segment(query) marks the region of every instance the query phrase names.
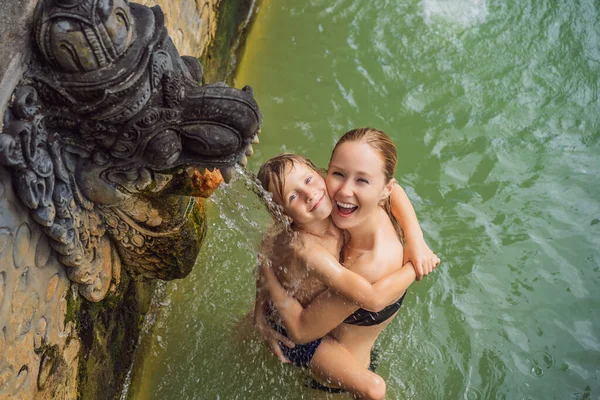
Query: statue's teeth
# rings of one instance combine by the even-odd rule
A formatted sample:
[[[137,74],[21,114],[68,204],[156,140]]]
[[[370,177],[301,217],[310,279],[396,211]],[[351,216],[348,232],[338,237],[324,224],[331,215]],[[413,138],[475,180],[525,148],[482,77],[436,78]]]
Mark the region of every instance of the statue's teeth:
[[[259,144],[259,141],[258,134],[254,136],[251,142],[253,144]]]
[[[233,167],[227,167],[220,170],[221,174],[222,175],[225,182],[226,183],[230,183],[233,178],[235,177],[236,173],[235,168]]]
[[[245,155],[249,157],[253,155],[254,154],[254,150],[253,149],[252,144],[250,144],[246,147],[245,154]]]
[[[238,162],[242,167],[246,167],[248,162],[248,160],[246,156],[247,155],[243,155],[239,161]]]

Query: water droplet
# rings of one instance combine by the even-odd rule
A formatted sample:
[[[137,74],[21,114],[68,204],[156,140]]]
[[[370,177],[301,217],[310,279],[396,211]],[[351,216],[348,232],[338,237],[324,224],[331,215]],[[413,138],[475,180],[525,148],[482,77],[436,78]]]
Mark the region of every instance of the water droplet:
[[[534,365],[543,367],[543,368],[547,369],[551,368],[554,364],[554,357],[549,353],[545,351],[538,351],[534,353],[532,357],[532,361]]]
[[[465,392],[464,397],[465,400],[478,400],[483,398],[482,393],[482,391],[478,388],[474,386],[469,386]]]
[[[537,366],[532,366],[530,371],[534,376],[539,377],[543,375],[543,370],[541,367]]]

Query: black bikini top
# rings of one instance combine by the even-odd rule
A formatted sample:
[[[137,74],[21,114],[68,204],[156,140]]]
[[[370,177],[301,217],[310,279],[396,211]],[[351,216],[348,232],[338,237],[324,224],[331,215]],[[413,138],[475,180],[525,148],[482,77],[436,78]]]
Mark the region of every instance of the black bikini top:
[[[406,295],[406,291],[399,300],[389,305],[379,312],[373,312],[360,308],[343,321],[345,323],[360,326],[371,326],[380,324],[393,316],[398,310],[402,304]]]

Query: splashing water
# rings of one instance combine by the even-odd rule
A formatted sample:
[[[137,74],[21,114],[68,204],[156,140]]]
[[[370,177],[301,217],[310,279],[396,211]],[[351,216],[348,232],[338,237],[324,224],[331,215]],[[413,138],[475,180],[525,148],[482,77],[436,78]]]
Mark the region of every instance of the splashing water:
[[[292,232],[290,220],[284,213],[281,206],[277,205],[273,200],[273,194],[264,189],[258,180],[255,174],[236,164],[236,171],[238,176],[243,180],[245,187],[255,194],[262,203],[264,205],[278,227],[282,228],[285,232],[290,233]]]

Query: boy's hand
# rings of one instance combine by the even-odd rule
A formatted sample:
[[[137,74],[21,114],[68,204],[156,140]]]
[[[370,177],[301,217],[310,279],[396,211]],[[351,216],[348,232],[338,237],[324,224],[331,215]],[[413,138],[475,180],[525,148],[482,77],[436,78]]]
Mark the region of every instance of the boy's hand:
[[[290,363],[279,345],[279,341],[285,346],[289,348],[294,348],[295,344],[292,340],[273,329],[267,320],[264,307],[260,307],[261,312],[255,312],[254,321],[255,328],[265,343],[276,357],[283,363]],[[270,262],[259,256],[260,265],[259,280],[258,287],[262,290],[267,290],[266,285],[279,283],[271,267]]]
[[[290,363],[283,353],[279,343],[280,342],[287,347],[291,348],[295,348],[295,343],[285,336],[281,334],[274,329],[266,322],[265,318],[256,318],[255,323],[255,327],[261,337],[265,343],[269,348],[274,355],[283,363]]]
[[[421,280],[425,276],[432,272],[434,268],[438,266],[441,260],[431,250],[423,239],[418,239],[416,240],[407,241],[404,251],[404,262],[411,261],[414,266],[417,280]]]

